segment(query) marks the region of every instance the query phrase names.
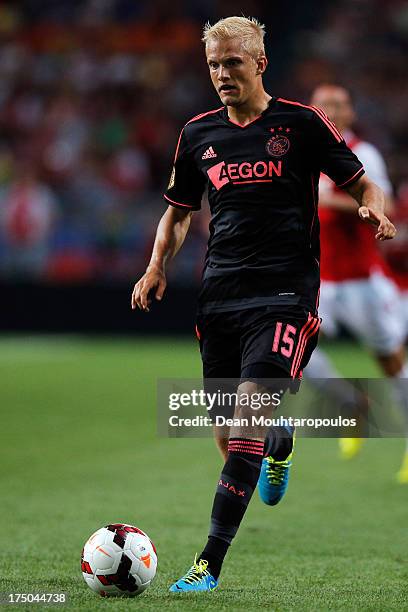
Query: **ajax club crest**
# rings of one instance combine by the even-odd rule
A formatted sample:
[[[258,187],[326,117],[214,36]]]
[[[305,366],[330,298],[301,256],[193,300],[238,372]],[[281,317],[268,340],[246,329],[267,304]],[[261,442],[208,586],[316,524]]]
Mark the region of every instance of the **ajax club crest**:
[[[270,156],[275,157],[280,157],[286,154],[290,147],[290,142],[287,136],[282,133],[283,129],[281,127],[276,130],[272,127],[271,131],[273,134],[266,144],[266,151]],[[291,129],[287,128],[284,132],[288,132]]]

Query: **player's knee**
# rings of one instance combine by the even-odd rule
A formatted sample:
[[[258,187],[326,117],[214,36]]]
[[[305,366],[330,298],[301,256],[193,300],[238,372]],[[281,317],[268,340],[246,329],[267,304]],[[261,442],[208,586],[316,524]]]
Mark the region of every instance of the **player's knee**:
[[[274,392],[272,388],[269,388],[257,382],[247,380],[241,383],[238,388],[238,396],[235,414],[244,417],[253,414],[254,412],[259,413],[271,414],[276,406],[273,401]]]
[[[238,397],[234,415],[234,427],[230,434],[239,435],[249,438],[264,438],[268,426],[264,422],[272,417],[274,409],[278,406],[278,402],[273,399],[275,395],[272,390],[252,381],[245,381],[240,384],[238,388]]]

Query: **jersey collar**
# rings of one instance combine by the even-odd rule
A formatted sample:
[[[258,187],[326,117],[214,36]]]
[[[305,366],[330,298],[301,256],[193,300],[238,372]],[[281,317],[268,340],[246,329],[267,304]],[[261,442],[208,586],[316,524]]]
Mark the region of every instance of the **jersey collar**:
[[[225,106],[221,112],[221,117],[230,127],[235,128],[245,129],[249,127],[269,113],[272,107],[275,103],[277,98],[273,95],[269,101],[267,108],[263,112],[248,123],[246,125],[242,125],[238,123],[233,121],[229,118],[228,113],[227,106]]]

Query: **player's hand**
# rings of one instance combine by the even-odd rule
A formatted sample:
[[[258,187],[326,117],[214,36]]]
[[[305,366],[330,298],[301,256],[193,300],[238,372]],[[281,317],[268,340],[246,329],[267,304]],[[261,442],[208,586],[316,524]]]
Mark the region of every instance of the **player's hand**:
[[[392,239],[396,234],[396,229],[392,222],[383,214],[377,213],[372,209],[365,206],[361,206],[358,210],[358,214],[363,221],[371,224],[377,226],[377,232],[375,238],[382,241]]]
[[[148,312],[151,301],[149,294],[150,291],[155,289],[155,298],[160,301],[162,298],[167,284],[165,275],[162,269],[154,265],[149,265],[145,273],[139,281],[135,284],[132,295],[131,302],[131,306],[133,310],[137,307],[141,310]]]

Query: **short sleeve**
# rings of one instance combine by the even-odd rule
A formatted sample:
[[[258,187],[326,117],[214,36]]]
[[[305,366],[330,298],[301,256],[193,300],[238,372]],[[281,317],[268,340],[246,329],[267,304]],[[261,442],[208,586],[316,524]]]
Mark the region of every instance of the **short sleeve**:
[[[362,141],[355,148],[356,153],[363,164],[366,172],[372,181],[382,189],[385,194],[391,196],[393,192],[391,183],[389,179],[385,162],[379,151],[372,144]]]
[[[338,187],[342,188],[350,185],[364,174],[364,168],[362,164],[355,154],[349,149],[340,133],[335,126],[321,110],[316,108],[312,118],[313,142],[317,145],[319,168],[320,171],[330,177]]]
[[[180,135],[176,150],[173,168],[167,189],[163,196],[173,207],[195,211],[201,209],[201,201],[206,182],[204,176],[200,171],[196,164],[188,143],[184,127]]]

